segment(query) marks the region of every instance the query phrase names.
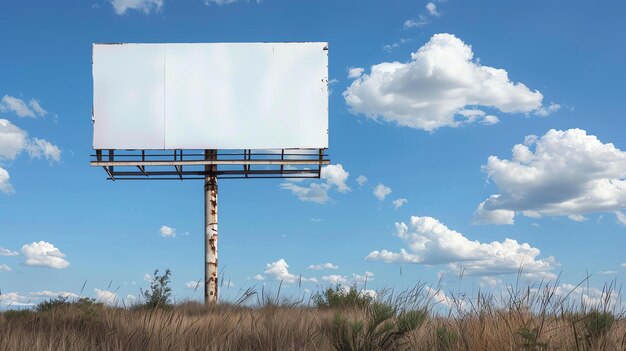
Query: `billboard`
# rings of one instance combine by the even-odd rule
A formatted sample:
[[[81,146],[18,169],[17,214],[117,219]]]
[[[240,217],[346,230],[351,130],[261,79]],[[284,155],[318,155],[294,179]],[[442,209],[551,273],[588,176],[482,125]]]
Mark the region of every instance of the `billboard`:
[[[180,44],[93,44],[93,149],[271,149],[294,148],[328,148],[328,44],[323,42],[302,43],[208,43]]]

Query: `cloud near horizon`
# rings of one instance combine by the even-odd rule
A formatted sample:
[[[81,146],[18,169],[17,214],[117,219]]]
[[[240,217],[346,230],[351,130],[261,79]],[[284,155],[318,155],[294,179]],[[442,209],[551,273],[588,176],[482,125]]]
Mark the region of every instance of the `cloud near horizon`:
[[[516,274],[522,268],[525,277],[541,277],[550,279],[555,277],[553,270],[560,265],[553,257],[539,258],[540,250],[525,243],[520,244],[515,240],[508,238],[501,242],[482,243],[476,240],[470,240],[462,234],[450,229],[435,218],[411,216],[409,223],[396,223],[396,235],[408,246],[397,252],[385,250],[376,250],[367,255],[366,260],[381,261],[388,263],[411,263],[429,265],[435,265],[446,264],[452,271],[457,272],[463,270],[465,275],[476,276],[491,276],[505,274]]]

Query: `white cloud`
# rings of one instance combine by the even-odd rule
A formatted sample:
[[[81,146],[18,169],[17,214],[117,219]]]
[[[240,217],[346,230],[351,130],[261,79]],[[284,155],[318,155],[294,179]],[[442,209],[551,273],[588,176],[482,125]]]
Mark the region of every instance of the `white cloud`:
[[[407,203],[408,203],[408,200],[403,198],[398,198],[400,199],[393,200],[392,202],[396,210],[397,209],[398,209]]]
[[[185,283],[185,288],[188,289],[197,290],[201,285],[201,281],[187,281],[189,282]]]
[[[346,277],[341,275],[329,275],[327,276],[323,276],[321,279],[324,281],[334,284],[346,284],[348,281]]]
[[[523,144],[513,146],[511,159],[502,159],[491,155],[483,168],[489,181],[493,181],[498,188],[499,194],[491,196],[479,205],[475,214],[476,221],[499,224],[512,224],[514,215],[519,212],[528,217],[555,216],[568,216],[573,220],[584,220],[584,215],[590,213],[616,211],[626,208],[626,152],[620,150],[610,143],[604,144],[594,136],[581,129],[571,129],[566,131],[550,130],[543,137],[527,136]]]
[[[380,183],[374,188],[373,193],[373,194],[379,201],[384,201],[385,197],[388,195],[392,192],[391,188],[388,187],[381,183]]]
[[[405,21],[403,25],[404,29],[408,29],[416,27],[422,27],[426,25],[430,22],[428,17],[424,15],[419,15],[419,17],[417,20],[413,19],[409,19]]]
[[[18,252],[14,251],[1,247],[0,248],[0,256],[18,256],[19,254]]]
[[[112,306],[116,304],[118,297],[116,293],[106,290],[102,290],[95,288],[94,291],[96,295],[96,301],[100,303],[102,303],[106,305]]]
[[[351,190],[346,183],[349,176],[349,172],[345,171],[340,163],[335,165],[328,165],[323,167],[320,174],[320,179],[324,181],[323,183],[317,183],[313,182],[305,186],[298,185],[292,182],[281,183],[280,186],[283,189],[289,190],[302,201],[324,204],[330,201],[331,199],[328,193],[333,188],[338,192],[345,193]]]
[[[9,272],[13,270],[8,266],[9,265],[4,264],[0,264],[0,272]]]
[[[35,99],[31,99],[28,104],[21,99],[12,96],[4,95],[0,102],[0,112],[6,111],[10,111],[14,112],[17,116],[22,117],[32,117],[30,118],[42,117],[46,115],[47,111],[42,108],[39,102]]]
[[[351,190],[347,185],[346,182],[349,176],[349,172],[345,171],[341,164],[331,165],[333,164],[322,167],[320,175],[321,179],[325,180],[329,186],[336,186],[336,190],[341,193],[345,193]]]
[[[620,294],[616,291],[612,289],[612,286],[606,286],[602,289],[580,285],[575,286],[571,284],[563,283],[554,288],[553,294],[559,299],[581,304],[587,308],[601,308],[604,310],[610,311],[618,305]]]
[[[367,271],[364,274],[364,275],[353,274],[353,281],[358,284],[361,284],[375,280],[374,279],[374,273]]]
[[[568,215],[568,218],[573,221],[579,222],[583,222],[588,220],[589,219],[581,215]]]
[[[321,184],[317,183],[312,183],[307,186],[303,186],[297,185],[291,182],[280,183],[280,188],[289,190],[295,195],[302,201],[309,202],[313,202],[321,204],[327,203],[330,199],[328,193],[329,187],[324,183]]]
[[[147,14],[153,12],[159,12],[163,6],[164,0],[110,0],[111,3],[116,14],[121,15],[125,14],[129,10],[133,10]]]
[[[368,179],[364,175],[360,175],[356,178],[357,184],[358,182],[359,187],[362,187],[366,182],[367,184]]]
[[[256,275],[252,278],[255,280],[260,281],[264,281],[265,279],[265,277],[261,275]]]
[[[160,229],[159,231],[162,236],[165,237],[176,237],[176,229],[165,225],[163,225]]]
[[[308,269],[314,270],[333,269],[338,269],[339,267],[329,262],[322,264],[313,264],[308,267]]]
[[[33,300],[29,297],[15,292],[8,293],[4,293],[0,294],[0,302],[2,305],[19,306],[30,306],[35,305],[30,301]]]
[[[370,260],[380,260],[386,262],[411,263],[432,265],[441,264],[447,264],[451,270],[457,272],[463,269],[466,275],[493,275],[517,273],[521,266],[525,273],[542,273],[551,279],[554,275],[551,271],[559,265],[553,257],[539,259],[540,250],[525,243],[521,244],[516,241],[508,238],[501,242],[482,243],[470,240],[460,233],[450,229],[433,217],[417,217],[413,216],[408,225],[404,223],[396,223],[396,235],[406,243],[408,249],[402,248],[399,253],[386,250],[374,250],[365,259]]]
[[[557,111],[562,107],[560,105],[555,103],[551,103],[548,107],[542,107],[535,112],[536,115],[544,117],[548,116]]]
[[[493,198],[497,199],[500,195],[492,195],[488,200],[481,202],[477,208],[474,213],[474,217],[472,221],[475,224],[514,224],[515,211],[505,210],[485,210],[484,207],[486,202]]]
[[[299,276],[293,274],[288,271],[289,264],[282,258],[275,262],[269,263],[266,266],[265,274],[273,277],[277,280],[281,281],[285,283],[294,283],[299,281],[306,282],[314,282],[318,281],[314,278],[306,278]]]
[[[45,157],[50,161],[60,161],[61,155],[61,150],[55,145],[43,139],[36,138],[28,139],[26,132],[5,119],[0,119],[0,161],[4,159],[9,160],[13,160],[24,150],[28,151],[30,158],[38,158]],[[15,192],[10,180],[10,175],[6,169],[0,167],[0,191],[7,194]]]
[[[0,119],[0,158],[11,160],[15,159],[28,145],[27,134],[26,132],[5,119]]]
[[[42,291],[36,292],[29,292],[28,295],[33,298],[43,299],[42,298],[48,299],[52,298],[63,297],[71,299],[75,299],[80,297],[80,296],[74,293],[61,291],[59,292],[54,292],[46,290]]]
[[[22,246],[21,253],[26,259],[24,263],[29,266],[45,267],[57,269],[63,269],[68,267],[71,264],[64,258],[67,256],[52,244],[44,241],[34,242]]]
[[[411,59],[408,63],[394,62],[385,62],[371,66],[371,74],[364,74],[354,81],[343,94],[350,111],[355,114],[362,114],[372,119],[380,119],[403,126],[431,131],[447,126],[455,127],[474,122],[493,124],[498,120],[494,115],[485,120],[487,114],[476,108],[482,106],[498,110],[504,113],[541,113],[543,96],[539,91],[532,91],[523,84],[511,82],[505,70],[481,65],[473,59],[472,48],[453,35],[449,34],[435,34],[428,43],[411,55]]]
[[[440,13],[438,12],[436,4],[432,3],[434,2],[430,2],[425,6],[428,12],[431,16],[440,16]]]
[[[153,275],[152,275],[148,273],[144,273],[143,278],[144,281],[151,282],[153,279]]]
[[[13,193],[14,192],[14,188],[10,182],[10,176],[8,172],[9,171],[7,171],[1,167],[0,168],[0,192],[7,194]]]
[[[622,267],[626,267],[626,263],[622,263],[621,265]]]
[[[620,224],[626,226],[626,216],[624,213],[617,211],[615,213],[617,221]]]
[[[363,73],[364,72],[364,68],[356,67],[350,67],[347,69],[348,73],[348,78],[352,79],[360,77]]]
[[[33,138],[29,142],[26,148],[29,154],[30,158],[40,158],[45,157],[49,161],[54,161],[59,162],[61,158],[61,154],[62,152],[59,147],[43,139]]]

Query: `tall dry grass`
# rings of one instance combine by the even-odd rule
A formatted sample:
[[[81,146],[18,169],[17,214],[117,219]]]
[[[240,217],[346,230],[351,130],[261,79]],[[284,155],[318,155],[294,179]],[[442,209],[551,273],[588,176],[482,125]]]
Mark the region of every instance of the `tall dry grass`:
[[[592,303],[588,301],[573,301],[559,292],[556,284],[516,290],[512,288],[504,295],[478,295],[471,298],[449,294],[445,301],[434,301],[433,296],[437,291],[419,284],[415,289],[398,293],[391,291],[381,292],[376,300],[365,307],[341,306],[341,301],[319,308],[311,306],[310,301],[286,301],[264,295],[249,303],[255,292],[247,291],[239,302],[206,307],[195,302],[186,302],[165,308],[151,309],[138,307],[120,308],[91,304],[72,303],[49,307],[42,311],[5,311],[0,314],[0,350],[447,350],[626,350],[626,322],[624,314],[615,304],[614,287],[610,284],[602,298]]]

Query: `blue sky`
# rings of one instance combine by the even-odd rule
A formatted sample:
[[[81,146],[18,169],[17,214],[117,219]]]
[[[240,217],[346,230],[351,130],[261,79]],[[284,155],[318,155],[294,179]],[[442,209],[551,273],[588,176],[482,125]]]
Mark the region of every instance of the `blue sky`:
[[[301,295],[333,282],[360,283],[367,274],[367,289],[406,288],[420,281],[443,285],[444,292],[497,289],[515,280],[519,264],[529,269],[523,279],[531,284],[558,276],[564,287],[581,282],[589,272],[593,287],[626,277],[626,130],[624,89],[626,49],[621,45],[626,5],[616,2],[597,4],[582,1],[524,2],[480,1],[239,1],[105,0],[77,2],[22,1],[5,4],[0,15],[0,283],[3,305],[29,304],[59,292],[80,293],[105,299],[115,293],[120,301],[147,286],[144,275],[156,269],[171,268],[176,298],[201,298],[201,293],[186,288],[186,283],[202,278],[203,205],[202,182],[109,182],[101,169],[90,168],[92,86],[90,45],[94,42],[186,42],[329,41],[330,102],[330,153],[333,166],[320,181],[293,183],[305,191],[298,197],[277,180],[221,181],[220,186],[220,266],[232,287],[222,286],[222,298],[236,297],[238,291],[249,286],[276,288],[282,279],[286,294]],[[310,196],[311,183],[326,189],[327,200]],[[317,270],[308,266],[326,263],[334,267]],[[311,281],[291,283],[301,275]],[[362,175],[368,180],[360,185],[356,179]]]

